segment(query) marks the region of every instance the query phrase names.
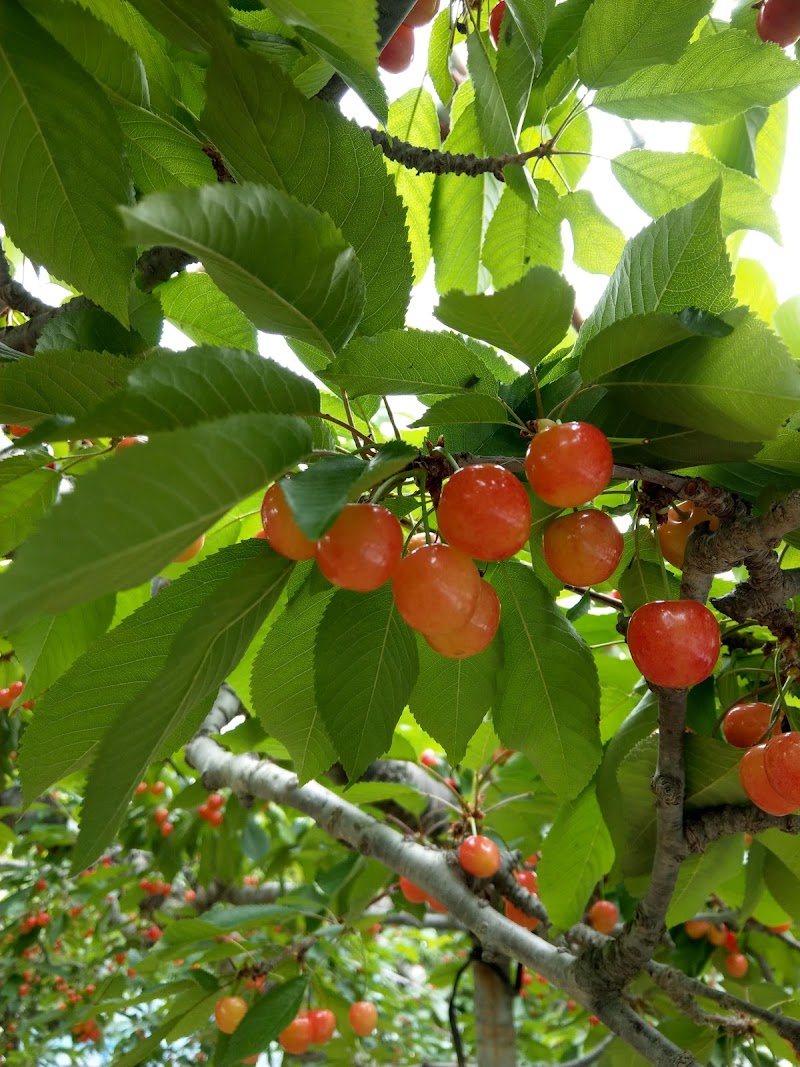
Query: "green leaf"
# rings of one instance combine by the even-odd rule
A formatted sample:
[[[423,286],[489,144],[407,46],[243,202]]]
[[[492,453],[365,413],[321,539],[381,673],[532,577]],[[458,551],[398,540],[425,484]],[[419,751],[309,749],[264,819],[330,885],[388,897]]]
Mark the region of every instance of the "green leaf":
[[[428,49],[428,71],[439,100],[445,105],[449,104],[455,90],[455,85],[449,67],[450,48],[451,38],[450,12],[449,7],[445,7],[435,18],[430,35]]]
[[[722,231],[725,236],[741,229],[760,230],[780,243],[780,227],[768,195],[757,181],[710,158],[690,153],[654,152],[638,149],[619,155],[611,164],[614,175],[633,200],[652,217],[656,218],[701,196],[718,179],[722,179],[721,214]]]
[[[207,184],[213,177],[212,161],[203,153],[201,143],[173,121],[144,108],[117,101],[115,111],[125,142],[125,150],[137,188],[141,194],[170,190],[187,186],[195,187]]]
[[[134,251],[123,247],[116,206],[130,202],[132,192],[123,155],[122,137],[110,104],[92,78],[15,0],[5,0],[0,7],[0,157],[0,214],[10,238],[29,256],[106,308],[127,326],[128,318],[128,285],[134,263]]]
[[[482,253],[483,263],[491,274],[493,286],[499,290],[520,280],[532,266],[541,265],[560,271],[563,265],[564,254],[560,236],[562,217],[561,205],[554,187],[549,181],[537,181],[538,204],[536,208],[511,189],[505,189],[487,228]]]
[[[800,359],[800,296],[793,296],[780,305],[774,315],[774,321],[775,327],[787,348],[795,359]]]
[[[573,258],[577,266],[591,273],[612,274],[625,247],[625,234],[599,209],[590,190],[577,190],[567,193],[561,200],[563,216],[570,225],[573,239]]]
[[[504,745],[521,751],[530,759],[547,785],[564,801],[577,796],[591,779],[601,759],[599,728],[599,686],[593,656],[531,570],[519,563],[502,563],[491,576],[502,603],[501,632],[504,650],[504,665],[499,678],[499,701],[494,710],[494,726]]]
[[[533,367],[563,339],[570,325],[575,298],[574,290],[561,275],[546,267],[534,267],[519,281],[490,295],[470,295],[458,292],[450,292],[440,300],[435,313],[439,320],[457,330],[495,345]]]
[[[72,856],[73,871],[80,871],[93,861],[113,838],[122,821],[137,783],[142,780],[150,763],[170,747],[178,747],[190,739],[198,724],[195,709],[208,710],[223,680],[238,662],[265,618],[273,608],[295,564],[252,539],[225,551],[228,558],[236,551],[237,563],[214,589],[212,611],[204,607],[193,615],[176,634],[162,671],[119,714],[97,750],[84,792],[80,832]]]
[[[46,469],[34,469],[3,484],[2,476],[10,473],[6,468],[23,457],[13,457],[3,463],[0,469],[0,556],[6,556],[26,539],[50,510],[56,498],[61,478],[56,472]]]
[[[320,396],[313,383],[278,364],[253,353],[218,347],[201,346],[180,352],[162,351],[132,369],[123,388],[72,426],[65,427],[64,435],[115,436],[181,429],[235,414],[284,414],[313,415],[319,411]]]
[[[557,4],[548,25],[542,51],[542,67],[535,87],[543,91],[551,80],[556,81],[555,75],[562,72],[568,67],[567,60],[574,52],[578,44],[582,23],[593,0],[565,0],[565,2]],[[538,100],[532,99],[536,112],[533,116],[529,113],[526,124],[534,124],[542,120],[543,115],[539,111],[543,102],[549,107],[558,101],[548,100],[540,91]],[[569,81],[574,84],[575,76],[574,70]]]
[[[656,600],[674,600],[680,597],[680,583],[673,573],[669,571],[653,558],[644,559],[640,541],[638,550],[634,550],[634,558],[618,580],[618,589],[627,612],[632,612],[644,604]],[[652,558],[657,554],[654,546],[650,549]]]
[[[224,345],[257,353],[256,329],[244,314],[224,295],[207,274],[196,272],[184,272],[157,287],[155,291],[161,303],[165,318],[189,337],[195,344]]]
[[[228,21],[227,5],[221,0],[131,0],[135,8],[163,34],[182,48],[192,52],[209,51],[217,38],[225,34]]]
[[[668,927],[687,921],[703,910],[709,897],[713,895],[720,886],[740,872],[743,864],[744,842],[740,835],[720,839],[711,843],[703,854],[691,856],[682,863],[674,893],[665,919]]]
[[[364,284],[357,258],[329,217],[268,186],[219,184],[149,195],[134,208],[124,211],[130,243],[176,245],[197,256],[221,291],[239,306],[258,328],[311,343],[329,353],[345,344],[359,323],[363,307]]]
[[[691,44],[676,63],[651,66],[636,73],[620,85],[600,90],[595,97],[594,106],[625,118],[688,121],[704,124],[719,123],[756,105],[769,106],[781,99],[800,83],[798,64],[789,58],[781,48],[765,45],[753,35],[741,30],[728,30],[701,37]]]
[[[40,613],[58,614],[78,604],[149,579],[242,498],[279,476],[311,451],[311,433],[305,423],[287,416],[239,415],[153,438],[147,444],[124,450],[86,475],[19,551],[13,565],[0,578],[0,627],[22,623]]]
[[[300,976],[285,981],[269,990],[264,996],[259,997],[249,1009],[227,1044],[226,1050],[219,1061],[219,1067],[229,1067],[266,1048],[294,1018],[301,1007],[308,983],[307,976]]]
[[[545,39],[549,21],[553,13],[555,5],[555,0],[509,0],[508,7],[515,21],[520,28],[524,39],[532,56],[536,55]]]
[[[756,144],[759,132],[763,127],[770,113],[768,108],[754,107],[731,119],[724,123],[712,126],[695,126],[691,131],[689,145],[690,150],[714,158],[726,166],[754,178],[758,177],[756,162]]]
[[[283,613],[275,620],[254,660],[250,686],[253,709],[266,730],[287,748],[301,782],[317,777],[326,771],[336,759],[336,753],[324,727],[315,696],[314,651],[318,628],[333,594],[333,589],[314,592],[318,582],[312,574],[292,599]]]
[[[267,183],[329,215],[354,250],[361,265],[367,295],[360,330],[369,335],[404,323],[412,279],[412,266],[406,231],[405,210],[383,161],[368,135],[349,122],[338,110],[315,100],[306,100],[283,73],[251,52],[243,52],[220,40],[207,76],[208,101],[202,120],[205,131],[222,154],[237,179]]]
[[[30,425],[48,415],[62,414],[76,418],[90,410],[122,386],[135,364],[129,359],[104,353],[56,351],[38,354],[31,358],[0,365],[0,422]]]
[[[432,650],[420,636],[417,640],[420,667],[418,679],[409,700],[409,708],[420,726],[443,747],[451,765],[455,766],[463,759],[469,742],[496,698],[498,673],[502,663],[502,643],[497,636],[483,653],[461,660],[446,659]]]
[[[64,311],[50,319],[43,328],[36,345],[36,356],[46,351],[80,352],[84,355],[91,352],[125,355],[138,355],[150,348],[150,342],[134,329],[127,330],[110,314],[97,307],[91,307]],[[163,325],[159,317],[159,328]]]
[[[114,615],[115,599],[112,594],[76,607],[60,615],[41,617],[12,632],[15,654],[23,666],[26,676],[26,689],[30,695],[39,694],[54,684],[94,642],[106,632]]]
[[[497,383],[485,364],[465,341],[455,335],[417,330],[391,330],[370,338],[356,338],[343,350],[324,377],[345,390],[351,398],[364,395],[427,394],[473,392],[497,394]]]
[[[594,788],[587,788],[571,803],[561,808],[546,837],[537,869],[540,895],[552,922],[563,930],[580,920],[594,887],[610,869],[614,859],[614,850],[609,832],[603,820]]]
[[[678,60],[688,44],[696,25],[711,9],[714,0],[601,0],[595,0],[583,22],[577,53],[578,75],[585,86],[593,88],[612,85],[624,80],[640,70],[660,63],[669,64]]]
[[[758,318],[739,308],[731,317],[737,326],[729,336],[722,338],[695,337],[644,357],[606,377],[605,383],[619,403],[652,418],[658,418],[666,411],[679,424],[729,440],[746,442],[776,437],[783,424],[800,406],[800,369],[774,333]]]
[[[695,308],[721,314],[732,306],[733,281],[720,223],[720,185],[715,184],[699,199],[656,220],[629,241],[602,297],[581,328],[576,346],[578,352],[602,329],[618,319],[651,311],[680,312],[690,304]]]
[[[498,398],[485,394],[464,394],[445,398],[436,402],[418,419],[412,423],[412,427],[444,426],[451,424],[476,424],[496,423],[506,425],[510,423],[508,411]]]
[[[322,720],[350,780],[356,780],[370,763],[389,749],[394,728],[411,694],[418,672],[417,650],[414,635],[397,614],[389,587],[385,586],[366,595],[341,589],[335,592],[325,611],[317,636],[315,651],[315,692]],[[347,671],[342,670],[343,657],[347,658]]]
[[[541,48],[550,0],[539,0],[534,4],[512,0],[509,17],[503,20],[503,28],[498,40],[495,74],[509,120],[512,133],[516,136],[519,132],[527,109],[534,79],[538,68],[541,64]]]

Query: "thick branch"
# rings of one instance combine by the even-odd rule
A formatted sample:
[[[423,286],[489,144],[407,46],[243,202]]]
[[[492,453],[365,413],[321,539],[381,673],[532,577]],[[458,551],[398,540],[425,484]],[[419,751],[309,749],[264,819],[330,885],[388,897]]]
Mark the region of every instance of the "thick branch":
[[[689,813],[686,818],[684,829],[688,851],[692,854],[702,853],[712,843],[722,836],[730,834],[749,833],[754,835],[769,829],[777,829],[790,834],[800,834],[800,815],[777,816],[771,815],[751,805],[724,805]]]
[[[788,600],[800,592],[800,569],[781,570],[777,552],[771,549],[764,549],[746,559],[749,579],[724,596],[712,600],[712,604],[722,613],[739,623],[754,622],[769,628],[778,638],[794,638],[796,634],[796,619],[794,613],[786,605]]]

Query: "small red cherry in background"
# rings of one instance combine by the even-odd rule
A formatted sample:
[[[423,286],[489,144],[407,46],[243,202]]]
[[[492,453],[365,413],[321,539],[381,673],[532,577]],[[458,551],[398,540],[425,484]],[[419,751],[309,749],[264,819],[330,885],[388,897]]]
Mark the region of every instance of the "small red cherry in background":
[[[137,436],[128,436],[122,438],[117,444],[114,451],[117,452],[121,449],[145,443],[143,439]]]
[[[493,587],[484,579],[480,579],[480,589],[477,603],[471,616],[465,624],[454,630],[443,633],[423,635],[429,647],[446,658],[461,659],[479,654],[491,644],[499,626],[501,607],[499,598]]]
[[[723,942],[723,946],[727,952],[732,953],[737,952],[739,947],[738,943],[738,939],[734,931],[728,929],[725,934]]]
[[[34,888],[38,891],[43,891],[47,889],[48,885],[47,881],[44,879],[38,879],[35,883]]]
[[[577,507],[593,499],[607,487],[613,471],[613,456],[607,437],[596,427],[588,423],[573,422],[549,426],[537,433],[529,445],[525,461],[525,470],[532,489],[545,502],[558,507]]]
[[[792,803],[777,790],[768,779],[765,764],[765,744],[760,744],[749,749],[745,752],[739,764],[739,775],[742,786],[749,799],[760,809],[774,815],[787,815],[795,811],[800,805]]]
[[[351,1005],[348,1014],[350,1024],[355,1033],[362,1037],[366,1037],[374,1031],[377,1025],[377,1008],[372,1002],[360,1001]]]
[[[217,793],[211,793],[207,800],[207,806],[211,811],[218,810],[224,807],[225,803],[225,798],[223,794]]]
[[[431,749],[425,749],[420,753],[419,762],[424,766],[431,768],[438,766],[440,759],[438,755]]]
[[[216,828],[220,826],[224,819],[224,815],[222,811],[218,810],[211,810],[207,816],[207,820],[211,826]]]
[[[282,1048],[289,1053],[300,1055],[306,1052],[311,1042],[311,1036],[312,1030],[310,1021],[307,1015],[300,1013],[280,1034],[278,1040]]]
[[[489,34],[496,47],[498,44],[501,25],[506,9],[506,0],[500,0],[493,9],[490,15],[489,22]]]
[[[400,877],[399,882],[399,888],[403,895],[410,903],[417,904],[424,903],[427,899],[427,894],[412,882],[404,877]]]
[[[731,953],[726,956],[725,963],[725,968],[729,975],[734,978],[742,978],[746,975],[748,968],[748,959],[741,953]]]
[[[634,663],[646,679],[654,685],[672,688],[684,688],[698,684],[711,675],[718,659],[720,647],[720,633],[718,624],[712,612],[702,604],[692,600],[658,601],[647,603],[636,609],[630,619],[627,634],[628,646]]]
[[[523,548],[529,538],[531,523],[531,508],[527,492],[519,480],[501,466],[493,464],[477,464],[457,470],[445,483],[437,511],[437,522],[441,534],[452,547],[471,557],[489,561],[503,560],[512,557]]]
[[[221,1032],[231,1034],[235,1031],[248,1009],[247,1003],[243,998],[236,996],[222,997],[216,1002],[214,1014],[216,1023]]]
[[[442,544],[432,544],[417,549],[402,559],[396,568],[392,582],[392,593],[399,613],[406,623],[414,629],[427,635],[456,630],[468,622],[476,609],[481,585],[480,573],[470,558],[455,549]]]
[[[165,792],[166,786],[163,781],[157,781],[150,786],[150,792],[154,795],[161,795]]]
[[[334,585],[359,592],[367,592],[378,588],[391,578],[401,559],[404,537],[399,521],[385,508],[372,504],[347,504],[333,525],[316,544],[316,558],[322,574]]]
[[[440,4],[440,0],[417,0],[414,6],[404,20],[404,24],[413,28],[419,27],[432,21],[439,9]]]
[[[668,510],[667,521],[658,526],[658,535],[662,553],[665,559],[678,569],[682,569],[689,535],[696,526],[707,521],[711,530],[717,530],[720,525],[720,520],[702,508],[695,506],[692,501],[686,501]]]
[[[776,43],[782,47],[790,46],[800,39],[800,7],[795,0],[766,0],[760,7],[756,23],[757,33],[763,41]]]
[[[406,70],[410,65],[414,55],[414,33],[410,25],[401,24],[386,44],[380,54],[378,62],[380,67],[390,73],[400,73]]]
[[[147,792],[149,788],[147,782],[140,782],[136,787],[135,791],[135,795],[140,796]]]
[[[770,704],[762,702],[740,702],[730,707],[726,713],[722,723],[722,731],[727,741],[734,746],[742,748],[748,748],[759,743],[766,733],[771,719],[772,708]],[[778,723],[775,730],[781,730]]]
[[[769,784],[790,804],[794,805],[793,811],[800,807],[800,732],[794,731],[771,738],[764,746],[764,767]]]
[[[286,499],[280,483],[274,483],[266,493],[261,506],[261,515],[265,537],[275,551],[297,561],[311,559],[315,556],[316,542],[306,536],[297,523]]]
[[[18,425],[8,425],[7,428],[9,435],[13,437],[19,437],[31,432],[32,428]]]
[[[501,863],[501,856],[497,845],[490,839],[483,835],[471,835],[461,842],[458,852],[459,863],[466,872],[480,878],[492,877],[499,870]]]
[[[570,585],[591,586],[607,580],[613,573],[619,563],[623,549],[623,536],[610,516],[600,510],[587,510],[569,514],[556,519],[545,528],[542,539],[544,559],[551,571],[563,582]]]
[[[161,836],[166,838],[172,834],[175,828],[173,823],[168,822],[164,822],[160,827],[160,832]]]
[[[199,554],[205,543],[205,533],[203,533],[176,557],[174,562],[179,563],[187,562]]]
[[[169,810],[165,807],[159,807],[154,810],[153,817],[154,821],[159,825],[165,823],[169,818]]]
[[[593,903],[589,911],[589,924],[597,931],[603,934],[610,935],[613,931],[619,918],[619,910],[613,902],[606,900],[599,900]]]
[[[333,1012],[329,1009],[319,1009],[308,1013],[308,1019],[310,1024],[311,1038],[311,1044],[323,1044],[330,1040],[336,1028],[336,1018]]]

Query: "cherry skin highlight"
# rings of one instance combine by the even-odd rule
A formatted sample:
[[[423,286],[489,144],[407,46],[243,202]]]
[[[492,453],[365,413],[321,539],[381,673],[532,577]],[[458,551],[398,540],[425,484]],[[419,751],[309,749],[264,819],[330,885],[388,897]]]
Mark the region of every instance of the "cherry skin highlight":
[[[610,935],[613,931],[619,918],[619,910],[611,901],[603,900],[599,900],[594,903],[589,910],[589,923],[595,930],[606,935]]]
[[[623,549],[623,537],[610,516],[598,510],[587,510],[569,514],[556,519],[545,528],[542,540],[544,558],[550,570],[563,582],[570,585],[591,586],[607,580],[619,564]]]
[[[631,616],[627,633],[628,646],[634,663],[646,679],[654,685],[672,688],[686,688],[700,683],[712,674],[718,658],[720,647],[720,633],[718,623],[709,609],[695,600],[657,601],[642,605]]]
[[[793,805],[792,811],[800,809],[800,732],[790,732],[770,739],[764,746],[764,767],[769,784],[789,803]]]
[[[312,1026],[308,1017],[304,1015],[299,1015],[281,1032],[278,1039],[281,1046],[287,1052],[299,1055],[306,1052],[312,1040]]]
[[[472,616],[477,606],[481,583],[480,574],[469,557],[445,545],[437,544],[421,547],[402,559],[394,572],[392,591],[399,614],[411,628],[425,634],[443,633],[464,626]]]
[[[756,24],[757,33],[764,42],[773,42],[783,47],[792,46],[800,37],[800,7],[795,0],[765,0],[759,11]]]
[[[553,425],[538,432],[530,443],[525,460],[526,475],[533,491],[545,502],[558,507],[577,507],[591,500],[607,487],[613,468],[613,457],[608,438],[596,427],[588,423],[573,422]]]
[[[746,750],[739,764],[739,775],[742,786],[749,799],[760,809],[772,815],[785,815],[793,813],[799,805],[790,803],[769,781],[765,767],[765,743]]]
[[[247,1011],[248,1006],[243,998],[236,996],[222,997],[215,1005],[215,1019],[218,1027],[223,1033],[232,1034],[237,1028]]]
[[[320,570],[331,583],[342,588],[360,592],[371,591],[378,588],[391,578],[401,558],[404,537],[399,521],[385,508],[371,504],[347,504],[328,532],[316,544],[316,557]]]
[[[520,481],[502,467],[494,464],[477,464],[457,470],[446,482],[437,511],[437,521],[441,534],[452,547],[471,557],[483,560],[494,561],[510,558],[523,548],[529,537],[531,522],[531,510],[528,495]]]
[[[351,1005],[348,1013],[348,1017],[351,1027],[358,1036],[365,1037],[372,1033],[377,1025],[377,1009],[375,1005],[366,1001],[360,1001]]]
[[[772,712],[772,708],[770,704],[762,702],[740,702],[730,707],[726,713],[722,723],[722,730],[726,740],[732,745],[742,748],[748,748],[759,743],[768,730]],[[776,729],[781,729],[777,724]]]
[[[472,835],[461,842],[458,852],[459,863],[466,872],[480,878],[492,877],[500,869],[501,857],[497,845],[490,839],[483,835]]]
[[[380,53],[378,62],[380,67],[390,73],[400,73],[404,71],[410,66],[414,53],[414,33],[412,27],[406,24],[401,24]]]
[[[417,0],[414,6],[404,20],[404,25],[414,28],[425,25],[432,21],[439,9],[440,4],[440,0]]]
[[[506,9],[506,4],[505,0],[499,0],[499,2],[493,9],[490,15],[489,22],[489,34],[496,47],[498,45],[501,25]]]
[[[478,600],[474,611],[468,622],[455,630],[437,634],[424,634],[426,642],[435,651],[446,658],[461,659],[478,654],[486,649],[494,638],[499,625],[501,608],[499,598],[495,590],[485,579],[481,579]]]
[[[261,516],[265,538],[275,551],[287,557],[298,561],[315,558],[316,543],[304,534],[297,523],[286,500],[283,490],[279,483],[274,483],[265,494],[261,507]]]
[[[702,508],[696,506],[690,501],[686,501],[668,511],[667,520],[658,527],[658,535],[662,553],[665,559],[675,567],[682,570],[688,539],[693,529],[701,523],[708,522],[710,530],[718,530],[721,521]]]
[[[336,1018],[333,1012],[329,1009],[320,1009],[309,1012],[308,1017],[311,1033],[311,1044],[324,1044],[331,1039],[336,1028]]]

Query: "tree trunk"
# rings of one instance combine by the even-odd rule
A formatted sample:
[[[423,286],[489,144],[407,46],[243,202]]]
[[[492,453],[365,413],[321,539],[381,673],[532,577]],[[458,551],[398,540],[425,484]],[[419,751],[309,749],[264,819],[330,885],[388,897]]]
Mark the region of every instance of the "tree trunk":
[[[499,974],[499,969],[507,977],[508,963],[497,964],[497,968],[476,960],[473,966],[477,1067],[517,1067],[516,1038],[513,1016],[514,995],[508,980]]]

